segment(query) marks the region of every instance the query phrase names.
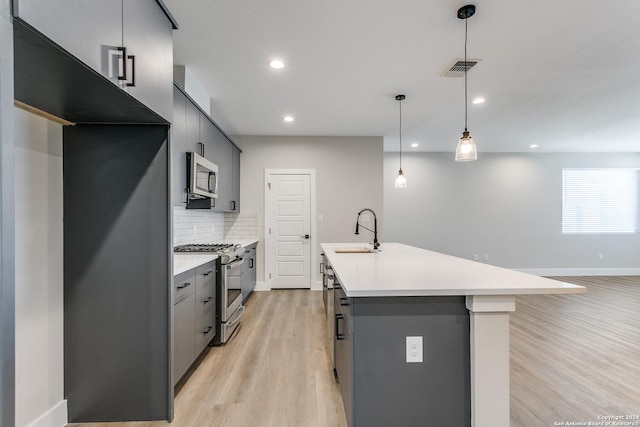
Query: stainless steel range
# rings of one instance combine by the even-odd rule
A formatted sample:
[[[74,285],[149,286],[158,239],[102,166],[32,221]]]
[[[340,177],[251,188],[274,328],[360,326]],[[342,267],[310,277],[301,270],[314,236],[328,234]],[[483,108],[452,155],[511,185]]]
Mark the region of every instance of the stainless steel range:
[[[215,253],[218,257],[216,296],[216,334],[213,342],[218,345],[226,343],[238,326],[244,310],[242,303],[242,267],[244,260],[241,256],[244,252],[244,248],[238,244],[188,244],[175,247],[173,251],[183,253]]]

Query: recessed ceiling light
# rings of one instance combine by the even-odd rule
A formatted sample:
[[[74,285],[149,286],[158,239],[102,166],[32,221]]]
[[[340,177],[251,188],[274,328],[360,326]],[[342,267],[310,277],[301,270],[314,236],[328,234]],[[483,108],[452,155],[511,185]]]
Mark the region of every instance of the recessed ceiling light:
[[[282,119],[286,122],[293,122],[294,120],[295,119],[291,116],[286,116]]]
[[[528,146],[530,147],[528,148],[534,149],[539,147],[539,145],[537,144],[532,144]]]
[[[412,143],[411,146],[413,148],[415,148],[419,146],[419,144],[417,143]]]
[[[284,67],[284,62],[281,60],[273,60],[270,62],[270,66],[273,68],[280,69]]]
[[[481,97],[479,97],[472,100],[473,104],[481,104],[485,102],[485,99]]]

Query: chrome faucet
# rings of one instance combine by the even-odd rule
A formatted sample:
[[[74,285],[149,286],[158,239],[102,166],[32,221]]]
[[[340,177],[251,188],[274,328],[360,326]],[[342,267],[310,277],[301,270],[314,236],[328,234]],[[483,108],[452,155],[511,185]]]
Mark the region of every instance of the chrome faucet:
[[[355,234],[359,236],[359,227],[362,226],[362,228],[374,233],[374,239],[373,244],[374,250],[378,249],[380,245],[378,241],[377,230],[377,219],[376,215],[374,211],[368,208],[365,208],[359,212],[357,216]],[[374,217],[374,229],[372,230],[366,227],[359,224],[359,219],[361,214],[366,211],[368,211],[372,213]]]

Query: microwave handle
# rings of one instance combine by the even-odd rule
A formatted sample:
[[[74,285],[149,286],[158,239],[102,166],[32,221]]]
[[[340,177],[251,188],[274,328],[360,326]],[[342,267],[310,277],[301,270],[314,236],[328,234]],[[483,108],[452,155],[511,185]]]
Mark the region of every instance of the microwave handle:
[[[216,178],[217,180],[216,173],[214,172],[209,172],[208,189],[210,193],[215,193],[216,189]]]

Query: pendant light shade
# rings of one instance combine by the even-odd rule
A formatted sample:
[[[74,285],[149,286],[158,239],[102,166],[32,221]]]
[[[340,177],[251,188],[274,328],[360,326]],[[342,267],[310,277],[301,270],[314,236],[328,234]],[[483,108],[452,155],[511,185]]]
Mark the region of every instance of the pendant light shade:
[[[458,143],[455,155],[455,162],[462,162],[473,161],[477,160],[477,152],[476,145],[473,139],[470,135],[468,131],[464,130],[463,134]]]
[[[467,115],[468,102],[467,91],[467,72],[470,67],[467,61],[467,19],[471,17],[475,14],[476,8],[474,5],[467,5],[460,8],[457,13],[457,18],[465,20],[465,33],[464,56],[464,86],[465,108],[465,128],[463,134],[458,143],[455,154],[455,162],[465,162],[477,160],[477,149],[474,141],[467,129]]]
[[[402,100],[406,99],[405,95],[398,95],[394,98],[399,102],[399,130],[400,150],[399,152],[400,156],[400,165],[398,173],[395,182],[395,188],[407,188],[407,181],[402,170],[402,164],[401,166],[402,158],[402,111],[401,106]]]

